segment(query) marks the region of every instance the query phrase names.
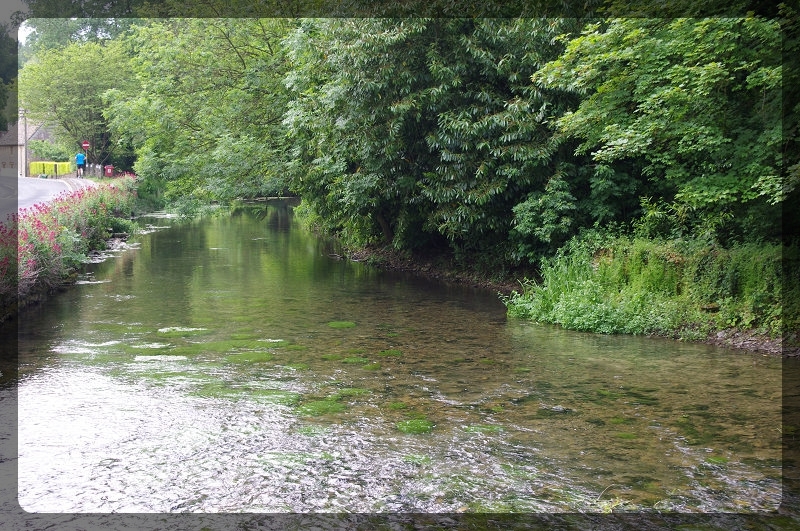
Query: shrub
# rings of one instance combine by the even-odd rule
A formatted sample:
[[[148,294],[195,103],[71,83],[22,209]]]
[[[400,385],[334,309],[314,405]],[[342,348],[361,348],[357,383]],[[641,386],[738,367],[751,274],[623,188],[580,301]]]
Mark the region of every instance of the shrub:
[[[651,240],[618,236],[605,240],[584,235],[570,242],[551,259],[542,261],[540,282],[524,281],[521,288],[504,299],[510,316],[558,324],[570,329],[604,333],[667,334],[685,337],[703,336],[714,330],[730,328],[748,329],[774,336],[781,334],[786,318],[796,330],[797,316],[784,311],[783,303],[799,293],[797,278],[784,270],[791,264],[784,257],[798,257],[797,246],[786,247],[779,244],[742,244],[726,249],[700,241],[672,240]]]

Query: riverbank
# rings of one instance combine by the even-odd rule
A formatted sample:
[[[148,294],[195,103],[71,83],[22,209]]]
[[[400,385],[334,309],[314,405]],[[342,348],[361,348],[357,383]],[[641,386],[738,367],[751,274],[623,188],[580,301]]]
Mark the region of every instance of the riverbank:
[[[492,276],[463,264],[457,264],[453,258],[444,254],[402,253],[386,247],[369,247],[349,252],[346,258],[354,261],[365,262],[385,270],[407,272],[429,279],[496,291],[500,297],[509,297],[512,293],[521,291],[524,278],[530,278],[536,273],[532,271],[516,271],[503,274],[496,273]],[[776,338],[755,330],[732,328],[711,331],[706,336],[692,339],[679,338],[676,334],[647,334],[653,337],[663,337],[676,340],[700,343],[726,348],[764,354],[773,356],[800,357],[800,339],[796,334],[786,338]]]
[[[125,177],[111,182],[62,193],[52,200],[37,203],[30,207],[21,209],[0,225],[0,293],[3,303],[0,309],[0,322],[13,318],[22,307],[40,302],[75,280],[75,273],[91,251],[107,248],[109,239],[115,234],[130,232],[132,225],[130,217],[136,195],[135,179]]]
[[[387,247],[369,247],[356,250],[349,251],[346,257],[353,261],[364,262],[385,270],[407,272],[412,273],[428,279],[491,290],[506,296],[520,288],[519,278],[525,274],[533,274],[532,271],[525,272],[519,271],[503,273],[495,271],[492,276],[471,266],[457,263],[451,255],[444,253],[420,253],[400,252]]]

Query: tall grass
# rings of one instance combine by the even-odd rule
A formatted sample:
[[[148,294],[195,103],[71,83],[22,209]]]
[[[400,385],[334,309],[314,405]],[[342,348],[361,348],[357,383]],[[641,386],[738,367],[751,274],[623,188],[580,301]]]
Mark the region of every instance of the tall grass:
[[[22,300],[35,290],[47,290],[61,284],[79,267],[89,250],[103,248],[110,233],[131,230],[129,218],[136,196],[135,183],[133,177],[124,177],[95,187],[62,194],[49,203],[40,203],[8,216],[4,223],[0,224],[0,295],[6,309],[18,300]]]
[[[797,246],[786,247],[779,244],[745,244],[726,249],[696,241],[657,241],[625,237],[603,237],[593,234],[573,239],[552,259],[544,260],[541,267],[541,282],[526,280],[520,289],[504,299],[509,315],[560,325],[570,329],[603,333],[658,334],[697,339],[721,329],[741,329],[777,337],[787,328],[796,330],[799,324],[796,313],[784,313],[784,301],[800,294],[797,277],[784,274],[786,258],[799,255]]]

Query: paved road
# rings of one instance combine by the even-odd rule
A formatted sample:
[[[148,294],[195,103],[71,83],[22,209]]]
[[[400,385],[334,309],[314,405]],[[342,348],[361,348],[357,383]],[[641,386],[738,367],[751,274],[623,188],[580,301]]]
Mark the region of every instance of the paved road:
[[[35,204],[51,201],[61,194],[85,187],[97,186],[95,182],[88,179],[69,178],[51,179],[44,179],[28,177],[19,177],[15,187],[12,178],[0,178],[0,221],[4,221],[9,213],[16,212],[25,208],[29,208]]]

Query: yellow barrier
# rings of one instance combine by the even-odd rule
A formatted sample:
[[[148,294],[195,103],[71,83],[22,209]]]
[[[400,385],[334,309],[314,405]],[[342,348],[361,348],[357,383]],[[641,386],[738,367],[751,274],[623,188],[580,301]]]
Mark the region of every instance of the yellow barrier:
[[[70,162],[35,161],[30,163],[30,171],[29,175],[39,175],[44,174],[50,176],[63,176],[73,172],[72,165]]]

